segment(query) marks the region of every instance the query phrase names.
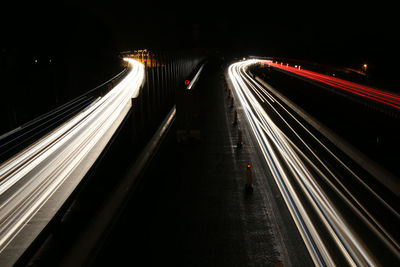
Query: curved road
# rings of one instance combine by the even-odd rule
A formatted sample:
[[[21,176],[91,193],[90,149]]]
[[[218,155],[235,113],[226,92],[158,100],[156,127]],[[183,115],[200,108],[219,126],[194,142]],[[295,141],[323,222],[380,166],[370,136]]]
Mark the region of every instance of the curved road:
[[[392,199],[381,194],[370,181],[374,180],[352,161],[344,156],[337,147],[312,127],[298,114],[296,108],[290,107],[275,94],[273,88],[262,85],[247,72],[247,68],[252,64],[266,61],[249,60],[235,63],[229,66],[228,72],[234,87],[236,97],[241,106],[264,158],[280,191],[315,264],[319,266],[332,266],[339,265],[362,266],[391,265],[400,263],[400,234],[398,228],[400,221],[399,208]]]
[[[0,266],[11,265],[17,258],[29,245],[51,219],[59,208],[83,177],[100,154],[131,107],[131,99],[137,96],[142,85],[144,77],[144,68],[143,64],[132,59],[123,59],[130,63],[130,73],[106,95],[97,99],[82,111],[41,139],[4,163],[0,167]]]

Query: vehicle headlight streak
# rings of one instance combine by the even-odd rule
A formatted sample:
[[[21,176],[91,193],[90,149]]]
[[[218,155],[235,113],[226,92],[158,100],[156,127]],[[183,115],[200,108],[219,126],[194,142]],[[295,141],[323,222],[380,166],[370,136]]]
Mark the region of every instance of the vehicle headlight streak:
[[[309,168],[314,168],[321,177],[325,175],[312,162],[281,130],[272,120],[261,105],[259,101],[268,103],[271,107],[280,116],[272,104],[277,100],[246,73],[246,68],[251,64],[261,62],[257,60],[249,60],[232,64],[229,68],[228,72],[238,98],[253,132],[274,178],[315,264],[322,266],[326,265],[331,266],[335,265],[334,255],[331,255],[306,211],[304,204],[300,199],[299,192],[294,187],[293,181],[296,183],[296,187],[301,189],[302,195],[306,196],[313,209],[345,258],[350,265],[376,265],[376,260],[365,244],[361,240],[346,221],[335,206],[323,191]],[[344,200],[365,222],[377,235],[386,240],[386,244],[398,255],[399,251],[399,245],[370,215],[362,206],[357,207],[332,184],[333,188]],[[288,123],[287,126],[301,139]],[[307,148],[313,153],[306,143],[302,141]],[[321,163],[329,171],[325,164]],[[358,208],[362,209],[361,213]]]
[[[105,96],[100,97],[84,110],[68,121],[35,143],[0,166],[0,253],[18,233],[54,193],[71,175],[83,177],[101,152],[131,107],[131,99],[137,96],[144,79],[144,68],[143,64],[132,59],[123,59],[130,63],[131,72]]]

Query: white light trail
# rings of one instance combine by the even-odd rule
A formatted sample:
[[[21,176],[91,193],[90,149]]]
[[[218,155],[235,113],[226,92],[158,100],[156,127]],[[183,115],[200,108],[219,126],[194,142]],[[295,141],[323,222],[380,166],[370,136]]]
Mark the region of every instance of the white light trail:
[[[60,186],[70,179],[76,179],[80,181],[100,154],[128,112],[131,107],[132,99],[137,96],[144,80],[144,65],[134,59],[123,59],[128,62],[131,69],[127,76],[108,93],[94,101],[91,105],[41,139],[0,166],[0,252],[2,252],[28,222],[53,195]]]
[[[292,114],[275,99],[273,95],[268,92],[245,71],[252,64],[259,62],[259,60],[247,60],[230,65],[228,72],[238,99],[268,166],[303,239],[315,264],[321,266],[334,266],[336,255],[332,255],[319,232],[321,224],[329,235],[342,255],[349,265],[359,265],[374,266],[378,263],[373,254],[354,229],[342,215],[336,205],[329,198],[322,188],[319,181],[322,177],[343,200],[361,219],[398,257],[399,254],[399,245],[371,215],[362,205],[356,207],[352,202],[360,203],[344,188],[345,194],[326,177],[325,173],[333,177],[340,184],[339,180],[319,158],[275,108],[277,104],[288,114],[294,118]],[[262,105],[267,105],[280,117],[296,137],[308,149],[308,153],[312,154],[325,169],[321,170],[295,144],[279,127],[266,112]],[[309,207],[304,205],[310,205],[315,215],[312,219],[306,211]],[[342,164],[344,169],[350,169],[342,162],[327,148],[323,146],[338,161]],[[297,121],[312,138],[317,138],[303,125]],[[319,218],[319,225],[315,223],[315,216]],[[305,204],[303,199],[308,199]],[[315,177],[316,173],[320,177]]]
[[[197,81],[202,71],[205,64],[203,64],[198,71],[191,82],[189,84],[187,88],[187,90],[190,90],[194,85]]]

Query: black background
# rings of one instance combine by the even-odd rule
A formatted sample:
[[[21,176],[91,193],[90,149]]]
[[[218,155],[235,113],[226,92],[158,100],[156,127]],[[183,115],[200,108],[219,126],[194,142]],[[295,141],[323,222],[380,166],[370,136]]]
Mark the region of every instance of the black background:
[[[73,49],[98,52],[99,47],[113,49],[118,51],[139,48],[178,48],[202,46],[232,51],[245,54],[254,53],[273,56],[328,60],[347,63],[350,59],[360,64],[379,59],[391,62],[396,53],[397,41],[397,23],[394,6],[372,3],[353,3],[327,2],[316,4],[301,2],[280,2],[266,1],[222,2],[218,1],[184,2],[127,1],[118,0],[109,2],[89,1],[66,1],[54,4],[45,4],[33,3],[27,4],[17,3],[14,7],[10,7],[2,22],[3,33],[8,32],[4,43],[35,50],[56,51],[63,49]]]
[[[1,95],[2,133],[89,90],[117,73],[122,68],[118,53],[122,51],[147,48],[152,49],[166,49],[206,48],[210,52],[217,51],[226,58],[253,55],[305,60],[360,69],[363,64],[368,64],[368,73],[375,78],[391,82],[391,90],[398,91],[396,77],[398,64],[396,7],[383,4],[363,3],[322,2],[318,4],[299,1],[294,2],[256,1],[229,2],[213,1],[162,2],[150,1],[73,1],[35,2],[15,2],[2,5],[1,28]]]

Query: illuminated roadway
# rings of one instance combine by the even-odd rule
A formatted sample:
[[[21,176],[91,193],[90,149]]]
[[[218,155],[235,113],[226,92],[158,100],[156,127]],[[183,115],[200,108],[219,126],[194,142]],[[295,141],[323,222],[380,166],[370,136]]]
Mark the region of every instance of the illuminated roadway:
[[[248,73],[247,68],[253,64],[267,61],[248,60],[235,63],[229,66],[228,73],[234,89],[234,94],[240,104],[247,125],[253,134],[265,163],[268,167],[314,262],[318,266],[334,266],[338,265],[365,266],[387,265],[400,263],[400,242],[398,226],[400,222],[398,207],[393,205],[388,199],[376,192],[374,187],[355,164],[343,159],[337,148],[306,122],[297,112],[295,108],[289,106],[278,96],[273,88],[262,85]],[[390,96],[384,96],[385,100]]]
[[[302,77],[318,82],[328,85],[340,90],[345,91],[370,100],[378,102],[382,104],[390,106],[397,109],[400,109],[400,95],[395,94],[387,92],[366,86],[334,77],[322,74],[307,70],[301,69],[301,67],[295,67],[283,64],[275,63],[272,61],[266,61],[262,63],[264,63],[268,66],[280,70],[284,72],[293,74],[299,77]]]
[[[131,69],[127,76],[108,93],[102,97],[98,98],[82,111],[47,135],[4,163],[0,167],[0,266],[12,265],[18,257],[41,231],[81,180],[100,154],[128,112],[131,107],[132,99],[137,96],[142,85],[144,77],[144,68],[143,64],[132,59],[123,59],[128,62]]]

